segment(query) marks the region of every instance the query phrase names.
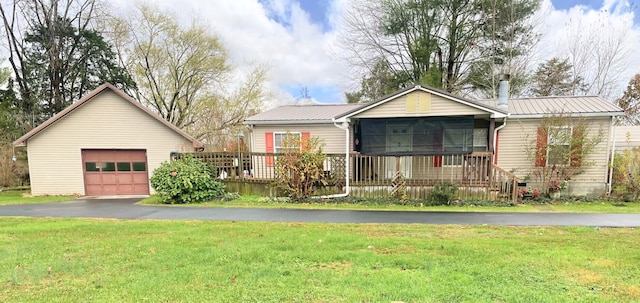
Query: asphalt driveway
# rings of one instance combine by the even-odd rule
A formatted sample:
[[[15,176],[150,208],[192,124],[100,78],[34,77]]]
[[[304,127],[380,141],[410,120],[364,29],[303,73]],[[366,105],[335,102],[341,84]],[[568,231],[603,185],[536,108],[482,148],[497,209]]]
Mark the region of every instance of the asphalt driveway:
[[[558,213],[479,213],[400,211],[325,210],[279,209],[238,208],[215,208],[156,206],[135,205],[139,199],[80,199],[64,202],[0,206],[0,216],[54,217],[77,218],[151,219],[183,219],[206,220],[255,221],[288,222],[362,223],[444,224],[534,226],[577,226],[622,227],[640,227],[640,214],[580,214]]]

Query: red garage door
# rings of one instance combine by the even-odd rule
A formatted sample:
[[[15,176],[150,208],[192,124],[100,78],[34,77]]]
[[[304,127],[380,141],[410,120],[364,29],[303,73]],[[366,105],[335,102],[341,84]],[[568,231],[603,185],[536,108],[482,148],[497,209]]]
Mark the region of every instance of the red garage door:
[[[147,167],[146,150],[82,150],[82,155],[85,189],[85,195],[91,196],[110,195],[145,195],[149,194],[149,183]]]

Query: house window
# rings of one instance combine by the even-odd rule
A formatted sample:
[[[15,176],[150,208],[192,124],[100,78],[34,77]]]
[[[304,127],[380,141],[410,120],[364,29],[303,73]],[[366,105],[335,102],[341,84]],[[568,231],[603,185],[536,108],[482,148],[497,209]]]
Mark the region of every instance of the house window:
[[[448,166],[458,166],[462,164],[462,154],[467,153],[471,147],[470,145],[473,144],[472,137],[472,131],[468,129],[445,129],[443,132],[444,135],[443,140],[443,151],[448,153],[449,155],[444,156],[443,165]]]
[[[547,165],[569,165],[569,156],[571,147],[570,144],[572,136],[572,127],[550,127],[547,140],[548,144],[547,155]]]
[[[290,132],[286,133],[274,133],[274,152],[277,153],[281,153],[285,152],[285,149],[283,145],[283,142],[289,135],[291,140],[296,140],[300,141],[301,139],[301,133],[297,132]]]
[[[482,152],[488,151],[488,129],[483,128],[481,129],[474,129],[473,132],[473,151],[477,151]]]
[[[462,164],[463,158],[462,154],[468,153],[470,150],[475,151],[488,151],[488,129],[475,129],[471,130],[467,129],[444,129],[443,147],[443,151],[451,153],[452,152],[457,154],[444,156],[443,163],[446,166],[458,166]]]

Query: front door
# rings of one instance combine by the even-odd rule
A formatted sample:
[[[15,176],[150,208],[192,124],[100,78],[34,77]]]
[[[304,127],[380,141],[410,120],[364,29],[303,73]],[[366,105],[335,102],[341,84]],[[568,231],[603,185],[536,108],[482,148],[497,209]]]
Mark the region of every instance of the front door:
[[[411,152],[413,149],[413,136],[412,127],[407,124],[387,124],[386,135],[386,152]],[[398,169],[407,178],[411,178],[412,158],[409,156],[404,156],[400,157],[386,157],[386,174],[387,178],[393,178],[393,177]],[[398,160],[399,162],[399,168],[398,165]]]

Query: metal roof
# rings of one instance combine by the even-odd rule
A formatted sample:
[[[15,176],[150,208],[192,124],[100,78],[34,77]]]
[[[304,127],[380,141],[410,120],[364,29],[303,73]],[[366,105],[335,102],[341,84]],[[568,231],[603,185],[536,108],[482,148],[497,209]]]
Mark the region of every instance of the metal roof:
[[[284,123],[299,124],[329,123],[333,123],[333,118],[343,113],[362,106],[362,104],[315,104],[313,105],[287,105],[278,107],[252,116],[245,119],[244,124],[252,125],[263,124],[280,124]]]
[[[540,117],[551,114],[565,114],[579,116],[615,116],[624,114],[623,110],[614,104],[598,96],[552,96],[548,97],[514,98],[508,98],[508,111],[511,117]],[[489,106],[497,106],[498,100],[480,100],[478,101]]]
[[[508,111],[497,108],[497,99],[485,100],[474,100],[458,97],[449,93],[434,89],[420,86],[414,86],[397,92],[372,102],[361,104],[324,104],[302,105],[287,105],[272,109],[247,118],[244,123],[249,125],[264,124],[300,124],[331,123],[336,119],[344,118],[369,109],[416,90],[421,90],[440,95],[454,101],[486,110],[491,113],[508,115],[512,117],[525,118],[536,118],[551,114],[565,114],[577,116],[617,116],[625,114],[621,108],[599,96],[558,96],[527,98],[508,98]]]

